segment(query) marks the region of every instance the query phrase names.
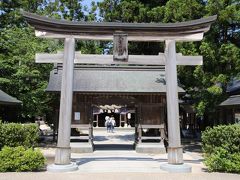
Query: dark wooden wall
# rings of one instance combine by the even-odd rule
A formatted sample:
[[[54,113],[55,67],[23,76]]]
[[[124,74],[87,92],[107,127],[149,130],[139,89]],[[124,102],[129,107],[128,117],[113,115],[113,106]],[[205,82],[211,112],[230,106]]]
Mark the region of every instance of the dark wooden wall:
[[[145,104],[141,104],[140,108],[141,110],[140,118],[140,122],[141,124],[152,125],[157,125],[164,124],[165,116],[166,118],[165,108],[163,104],[159,103],[147,103]]]
[[[90,123],[93,119],[92,110],[93,105],[117,104],[126,105],[130,109],[136,109],[136,115],[135,115],[137,123],[146,124],[163,124],[165,120],[166,116],[165,110],[166,104],[166,100],[165,95],[161,94],[136,95],[111,94],[86,94],[74,93],[73,98],[73,107],[72,124],[86,124]],[[80,112],[80,121],[74,121],[74,112]]]

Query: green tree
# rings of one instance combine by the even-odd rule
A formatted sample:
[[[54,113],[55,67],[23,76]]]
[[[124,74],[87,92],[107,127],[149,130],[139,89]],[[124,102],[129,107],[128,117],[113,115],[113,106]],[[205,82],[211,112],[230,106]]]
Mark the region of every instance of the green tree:
[[[22,26],[23,21],[22,17],[19,12],[19,8],[21,8],[30,12],[35,12],[42,3],[42,0],[3,0],[1,1],[0,2],[0,28],[6,27],[17,26]]]
[[[41,6],[38,7],[38,9],[37,13],[42,15],[46,15],[57,19],[63,19],[73,21],[79,21],[84,20],[84,14],[82,10],[82,0],[70,0],[72,1],[66,0],[58,0],[52,1],[46,0],[42,0],[42,2]]]
[[[72,0],[74,1],[60,0],[51,1],[45,0],[5,0],[0,2],[0,83],[0,88],[19,99],[24,103],[21,112],[21,117],[26,120],[32,119],[36,116],[47,114],[51,114],[53,104],[58,105],[59,98],[52,94],[46,93],[45,90],[47,86],[49,75],[52,68],[52,64],[36,64],[34,60],[36,53],[46,52],[47,53],[55,52],[58,50],[63,50],[63,41],[42,39],[35,37],[33,28],[30,27],[24,20],[20,12],[20,9],[46,16],[59,19],[64,19],[72,21],[92,20],[96,19],[93,8],[91,13],[85,16],[82,10],[82,0]],[[103,50],[100,43],[91,41],[92,42],[77,42],[76,50],[81,51],[84,53],[102,53]]]
[[[41,5],[42,7],[42,1],[38,0],[31,1],[27,0],[15,1],[0,1],[0,7],[1,11],[0,16],[1,19],[0,24],[0,88],[19,99],[23,102],[23,106],[21,109],[21,119],[30,120],[34,118],[34,116],[42,115],[51,110],[51,108],[47,105],[54,100],[53,96],[45,93],[45,91],[47,84],[49,73],[53,65],[41,65],[34,62],[35,53],[40,52],[52,52],[59,48],[58,42],[55,41],[39,39],[35,37],[33,28],[29,27],[22,17],[20,10],[21,9],[31,12],[36,12]]]
[[[0,88],[21,100],[23,102],[23,106],[21,114],[23,118],[31,118],[35,116],[41,115],[45,112],[49,110],[49,106],[45,106],[51,101],[51,95],[44,93],[47,85],[49,73],[52,68],[52,65],[44,65],[36,64],[34,60],[35,53],[40,52],[52,52],[56,50],[58,46],[56,42],[42,39],[36,38],[33,33],[33,29],[28,27],[22,28],[15,27],[13,28],[6,28],[1,30],[0,35]]]
[[[235,1],[221,0],[219,1],[209,0],[205,7],[207,15],[211,15],[218,14],[218,19],[214,24],[201,43],[199,49],[204,58],[204,63],[202,67],[198,67],[193,73],[196,80],[200,78],[201,82],[200,80],[198,87],[198,91],[193,92],[194,98],[198,100],[196,106],[198,112],[203,112],[198,115],[209,114],[214,114],[216,110],[216,106],[224,99],[226,98],[226,88],[229,81],[233,78],[239,76],[239,67],[240,53],[239,44],[240,40],[239,35],[240,26],[239,28],[240,16],[240,5],[239,1]]]
[[[0,24],[1,33],[0,46],[0,57],[1,69],[0,83],[1,87],[25,102],[27,101],[31,104],[30,98],[37,94],[38,100],[44,94],[43,90],[46,85],[48,73],[51,68],[49,65],[43,66],[34,64],[34,54],[37,52],[52,52],[63,47],[61,42],[41,40],[35,38],[32,31],[23,20],[19,12],[19,8],[32,12],[60,19],[65,19],[75,21],[84,21],[133,22],[178,22],[196,19],[206,16],[217,14],[219,18],[201,42],[177,43],[177,51],[185,55],[203,55],[204,61],[203,66],[195,67],[178,67],[179,78],[181,83],[194,101],[195,107],[199,116],[213,113],[220,101],[224,99],[226,95],[226,86],[230,79],[239,75],[239,71],[240,65],[239,60],[240,54],[239,50],[240,42],[239,28],[240,16],[240,4],[238,0],[188,0],[184,1],[178,0],[104,0],[97,4],[93,2],[91,8],[84,7],[84,10],[89,12],[84,14],[81,0],[75,0],[71,1],[61,0],[50,1],[46,0],[24,0],[18,1],[14,0],[10,1],[5,0],[0,2],[0,7],[1,11],[0,16],[1,19]],[[164,50],[164,43],[135,43],[131,42],[129,45],[129,53],[134,54],[157,54]],[[103,53],[103,50],[111,44],[103,42],[99,43],[94,41],[86,42],[77,42],[76,50],[80,50],[84,53]],[[32,85],[40,91],[30,94],[25,94],[24,91],[30,92]],[[17,84],[19,93],[13,88],[13,84]],[[44,110],[31,109],[32,112],[39,112]],[[97,18],[97,11],[99,11],[100,19]],[[21,39],[29,37],[29,41]],[[39,81],[34,85],[31,84],[36,81]],[[41,101],[44,105],[47,102]],[[22,49],[18,52],[16,49]],[[41,99],[47,100],[45,97]],[[29,53],[26,53],[26,48]]]

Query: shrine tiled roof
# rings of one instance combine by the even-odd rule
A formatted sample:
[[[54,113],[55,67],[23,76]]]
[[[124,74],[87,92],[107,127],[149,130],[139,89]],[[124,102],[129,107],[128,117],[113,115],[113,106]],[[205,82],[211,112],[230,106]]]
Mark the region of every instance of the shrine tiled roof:
[[[1,90],[0,91],[0,104],[3,105],[15,105],[13,104],[17,105],[15,104],[21,104],[22,102],[11,96]]]
[[[124,68],[122,69],[110,67],[109,68],[104,67],[100,68],[74,68],[74,78],[73,85],[74,83],[73,92],[92,93],[166,93],[165,70],[161,69],[151,69],[145,68],[141,69],[131,68]],[[49,83],[46,91],[59,91],[60,93],[61,88],[61,84],[62,70],[58,68],[57,72],[56,70],[51,71],[50,76]],[[185,92],[181,87],[178,87],[178,92],[182,93]]]
[[[240,105],[240,95],[234,95],[232,96],[231,96],[220,104],[220,106],[229,106]]]

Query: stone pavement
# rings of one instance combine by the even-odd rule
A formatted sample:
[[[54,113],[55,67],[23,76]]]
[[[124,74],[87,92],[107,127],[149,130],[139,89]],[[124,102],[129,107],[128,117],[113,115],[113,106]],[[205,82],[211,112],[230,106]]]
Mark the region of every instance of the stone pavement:
[[[120,172],[114,173],[81,173],[77,171],[76,172],[58,173],[42,172],[38,172],[16,173],[0,173],[0,179],[3,180],[49,180],[53,179],[56,180],[238,180],[240,179],[240,175],[235,174],[215,173],[183,173],[179,174],[169,173],[140,173],[142,172],[134,173],[124,173]]]
[[[135,138],[134,135],[135,131],[134,128],[129,129],[119,128],[114,131],[114,133],[108,133],[105,129],[99,128],[93,131],[94,138],[94,142],[96,150],[92,153],[82,154],[72,154],[73,159],[79,166],[79,172],[84,173],[99,173],[103,172],[107,173],[112,172],[112,173],[119,172],[129,172],[160,173],[167,173],[159,168],[161,164],[167,162],[167,154],[142,154],[136,153],[133,147],[134,142]],[[188,153],[184,153],[184,158],[186,163],[190,163],[194,167],[192,172],[201,172],[204,167],[202,163],[202,157],[197,153],[193,154],[186,152]]]
[[[114,133],[108,132],[107,133],[106,128],[94,128],[93,132],[94,140],[94,144],[98,145],[101,144],[129,144],[133,144],[135,139],[134,135],[135,133],[135,129],[133,128],[115,128],[113,132]]]
[[[99,129],[94,129],[94,142],[96,145],[96,149],[93,153],[79,154],[72,153],[72,160],[76,162],[79,166],[79,170],[74,172],[60,173],[52,173],[44,171],[43,172],[13,173],[0,173],[0,180],[29,180],[27,179],[40,180],[52,179],[61,180],[102,180],[100,179],[109,180],[130,180],[134,179],[141,180],[153,180],[157,179],[164,180],[188,180],[192,179],[197,180],[226,180],[224,179],[233,180],[240,180],[240,175],[221,173],[208,173],[202,162],[202,158],[201,154],[194,145],[187,146],[188,143],[185,143],[184,162],[192,166],[192,173],[182,173],[180,174],[168,173],[160,169],[160,163],[167,163],[167,154],[139,154],[134,151],[132,146],[134,139],[134,129],[123,130],[116,129],[115,133],[108,133],[103,129]],[[53,163],[55,151],[55,148],[41,148],[42,151],[48,160],[48,164]]]

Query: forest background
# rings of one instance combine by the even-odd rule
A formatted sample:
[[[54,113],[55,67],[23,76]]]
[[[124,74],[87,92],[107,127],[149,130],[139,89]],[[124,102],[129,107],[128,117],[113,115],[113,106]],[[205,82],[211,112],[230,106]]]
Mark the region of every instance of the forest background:
[[[186,66],[178,66],[178,73],[179,85],[185,89],[186,95],[182,98],[194,106],[196,112],[198,117],[204,117],[211,124],[216,116],[217,107],[221,101],[225,100],[227,96],[227,87],[234,79],[240,79],[240,4],[239,0],[101,0],[88,2],[80,0],[0,0],[0,89],[24,102],[18,114],[18,121],[33,121],[35,117],[46,115],[50,117],[54,109],[59,103],[59,94],[46,93],[45,90],[47,86],[49,75],[53,67],[51,64],[36,64],[34,60],[35,54],[40,52],[53,53],[63,49],[63,42],[59,40],[42,39],[35,37],[34,29],[25,22],[20,12],[20,9],[41,15],[59,19],[64,19],[72,21],[91,21],[124,22],[171,23],[192,20],[213,15],[218,15],[218,19],[212,26],[210,31],[206,33],[203,40],[199,42],[185,42],[177,43],[177,52],[186,55],[203,55],[203,66],[190,67]],[[95,54],[111,53],[112,49],[112,42],[78,41],[76,47],[76,51]],[[129,54],[138,54],[155,55],[164,50],[164,43],[142,42],[129,42]]]

